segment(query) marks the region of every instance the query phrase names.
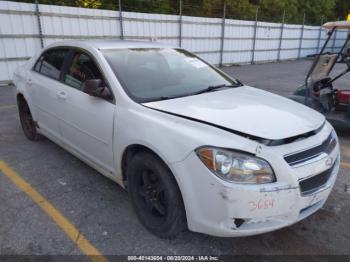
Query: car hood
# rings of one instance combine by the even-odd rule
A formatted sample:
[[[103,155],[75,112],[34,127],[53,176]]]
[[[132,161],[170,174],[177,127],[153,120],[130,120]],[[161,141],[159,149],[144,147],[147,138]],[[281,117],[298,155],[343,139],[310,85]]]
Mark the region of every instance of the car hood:
[[[317,129],[324,123],[325,117],[321,114],[303,105],[286,98],[258,89],[246,86],[227,89],[202,94],[167,100],[146,103],[142,104],[147,107],[196,120],[242,133],[252,136],[272,140],[278,140],[297,136]]]

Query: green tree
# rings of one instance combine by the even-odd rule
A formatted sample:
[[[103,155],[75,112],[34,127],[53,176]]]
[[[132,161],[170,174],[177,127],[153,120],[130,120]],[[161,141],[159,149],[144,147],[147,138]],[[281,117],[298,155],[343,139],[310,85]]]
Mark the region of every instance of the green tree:
[[[123,0],[122,2],[122,6],[123,10],[127,11],[140,12],[153,13],[174,14],[178,13],[178,5],[177,1],[161,0]]]
[[[298,0],[262,0],[260,1],[259,10],[259,20],[264,21],[277,22],[281,22],[283,17],[283,13],[285,12],[285,22],[290,23],[300,23],[299,19]]]
[[[286,23],[302,23],[304,12],[306,16],[306,24],[310,24],[319,25],[323,17],[323,21],[340,20],[344,20],[350,9],[350,0],[183,0],[183,15],[210,17],[222,17],[223,13],[223,3],[226,1],[226,17],[233,19],[253,20],[255,17],[256,8],[259,8],[259,21],[281,22],[284,10],[286,11]],[[124,11],[145,12],[154,13],[175,14],[179,14],[179,0],[122,0],[122,7]],[[42,4],[47,4],[77,6],[91,8],[109,9],[114,10],[119,8],[117,0],[38,0]],[[34,3],[35,0],[18,0],[22,2]]]
[[[227,18],[235,19],[250,20],[254,20],[257,6],[253,5],[250,0],[227,0]]]
[[[80,6],[86,8],[101,8],[102,6],[102,1],[100,0],[75,0],[75,5]]]
[[[335,14],[336,18],[340,20],[344,20],[350,12],[350,1],[348,0],[338,0],[336,4],[335,10]]]
[[[299,4],[299,11],[306,14],[306,20],[307,24],[319,24],[322,18],[323,18],[324,21],[336,20],[335,11],[336,4],[337,0],[298,0]]]

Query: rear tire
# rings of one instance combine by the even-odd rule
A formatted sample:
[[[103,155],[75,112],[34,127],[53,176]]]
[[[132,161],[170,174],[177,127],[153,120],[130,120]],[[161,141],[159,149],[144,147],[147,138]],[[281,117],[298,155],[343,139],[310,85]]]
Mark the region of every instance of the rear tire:
[[[37,131],[36,124],[32,117],[29,107],[25,99],[21,98],[19,99],[18,100],[18,107],[20,120],[23,131],[25,135],[28,139],[32,141],[36,141],[40,139],[40,135]]]
[[[172,238],[182,231],[187,229],[185,211],[181,194],[175,179],[169,168],[159,158],[152,154],[147,152],[142,152],[135,155],[130,161],[127,169],[128,189],[132,205],[140,222],[153,234],[161,238]]]

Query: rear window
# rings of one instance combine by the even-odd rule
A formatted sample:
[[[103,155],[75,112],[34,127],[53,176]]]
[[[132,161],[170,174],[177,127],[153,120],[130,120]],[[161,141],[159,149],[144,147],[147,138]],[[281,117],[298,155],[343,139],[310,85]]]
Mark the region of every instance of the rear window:
[[[68,52],[68,49],[52,49],[54,50],[49,50],[47,51],[40,57],[35,65],[34,70],[39,73],[53,79],[59,80],[61,72],[61,71],[65,57]]]

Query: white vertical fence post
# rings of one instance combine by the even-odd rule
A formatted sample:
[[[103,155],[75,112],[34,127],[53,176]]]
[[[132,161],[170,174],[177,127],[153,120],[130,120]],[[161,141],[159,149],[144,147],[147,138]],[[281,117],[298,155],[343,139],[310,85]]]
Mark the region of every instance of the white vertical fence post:
[[[118,0],[119,8],[119,15],[120,31],[120,39],[123,40],[124,40],[124,32],[123,21],[122,6],[122,1],[120,0]]]
[[[332,49],[331,48],[332,52],[333,54],[335,51],[336,46],[337,32],[339,31],[335,30],[333,38]]]
[[[223,14],[221,30],[221,39],[220,52],[220,56],[219,65],[222,66],[223,64],[223,57],[225,36],[225,28],[226,12],[226,1],[224,0],[223,9]]]
[[[179,47],[182,48],[182,0],[179,0]]]
[[[318,55],[320,46],[322,32],[323,28],[322,30],[323,20],[323,16],[321,19],[321,24],[319,30],[318,39],[317,46],[317,50],[316,52]]]
[[[281,51],[282,46],[283,34],[284,30],[285,18],[285,10],[284,8],[283,14],[281,28],[280,32],[279,45],[278,50],[277,61],[280,61]]]
[[[35,14],[37,18],[38,27],[39,37],[41,48],[45,47],[44,46],[44,41],[43,39],[42,28],[40,15],[39,4],[39,0],[35,0]]]
[[[305,21],[306,15],[304,11],[303,17],[303,21],[301,29],[300,39],[299,43],[298,54],[298,59],[302,58],[301,57],[301,53],[303,40],[304,35]]]
[[[256,42],[257,31],[258,23],[258,17],[259,7],[257,7],[256,10],[255,17],[255,21],[253,35],[253,45],[251,59],[251,64],[254,64],[255,60],[255,56]]]

